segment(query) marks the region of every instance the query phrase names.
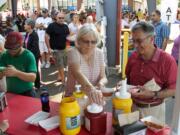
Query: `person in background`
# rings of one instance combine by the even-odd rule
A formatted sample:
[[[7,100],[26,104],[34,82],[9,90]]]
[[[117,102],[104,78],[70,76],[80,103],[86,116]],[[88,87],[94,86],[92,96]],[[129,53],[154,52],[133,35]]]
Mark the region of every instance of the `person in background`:
[[[178,64],[179,55],[180,43],[180,34],[174,41],[174,43],[171,54],[174,58],[175,59],[177,64]]]
[[[29,14],[29,18],[30,18],[36,21],[36,20],[38,17],[38,15],[36,11],[34,12],[30,12]]]
[[[177,64],[178,64],[179,55],[180,43],[180,35],[177,35],[179,36],[174,39],[174,43],[171,54],[174,58],[175,59]],[[173,23],[179,26],[177,26],[180,30],[180,11],[179,8],[177,12],[176,21]],[[178,32],[179,31],[176,31],[176,36]],[[172,23],[171,25],[173,25]]]
[[[55,62],[58,68],[58,76],[57,81],[61,81],[64,82],[65,80],[64,69],[66,66],[66,38],[68,34],[69,36],[69,31],[68,26],[64,23],[64,19],[65,17],[64,13],[60,12],[59,12],[56,17],[56,22],[51,23],[48,27],[46,31],[45,40],[48,47],[48,50],[53,50],[53,55],[55,58],[56,62]]]
[[[139,16],[133,16],[132,21],[130,22],[130,26],[131,30],[132,28],[136,23],[140,21],[138,17]]]
[[[71,96],[73,92],[75,89],[75,84],[77,83],[81,84],[82,88],[82,89],[88,96],[91,102],[94,102],[102,105],[103,103],[103,98],[101,90],[105,85],[107,83],[107,79],[105,73],[105,65],[104,61],[103,52],[95,46],[100,42],[99,35],[99,34],[94,24],[84,24],[80,29],[77,35],[76,43],[75,47],[70,49],[68,52],[68,71],[67,84],[67,88],[65,92],[65,96]]]
[[[87,16],[88,16],[86,11],[82,10],[80,13],[79,19],[82,25],[86,23],[87,22],[86,18],[87,20]],[[92,18],[93,23],[94,21],[93,16]],[[89,16],[91,16],[90,14]]]
[[[155,42],[154,42],[157,46],[158,47],[163,50],[165,50],[169,39],[170,31],[169,27],[163,22],[162,23],[161,16],[161,12],[158,10],[156,10],[152,12],[152,19],[151,17],[152,21],[153,26],[154,24],[155,30],[155,34],[156,34],[155,38]]]
[[[72,21],[68,26],[70,33],[68,37],[67,36],[67,40],[71,41],[70,42],[70,46],[74,47],[75,45],[75,40],[78,32],[81,26],[79,19],[79,15],[78,14],[74,14],[73,17]]]
[[[0,12],[0,34],[2,35],[3,34],[3,30],[2,21],[2,14]]]
[[[180,9],[178,9],[177,12],[176,19],[174,23],[179,24],[180,24]]]
[[[68,25],[69,24],[72,22],[73,15],[77,12],[75,10],[71,10],[68,12],[67,10],[65,17],[65,21]]]
[[[13,27],[12,18],[8,17],[10,18],[7,18],[6,23],[6,28],[4,30],[4,36],[6,37],[9,33],[14,31]]]
[[[87,16],[86,21],[86,23],[93,24],[94,22],[93,21],[93,17],[91,16]]]
[[[50,66],[50,49],[49,51],[45,42],[45,32],[49,24],[52,23],[52,18],[48,17],[48,10],[44,8],[42,10],[42,17],[38,17],[36,21],[36,26],[39,39],[39,47],[41,55],[41,68],[49,68]]]
[[[7,25],[5,20],[3,20],[3,17],[1,12],[0,14],[0,34],[3,36],[5,36],[5,33],[4,33],[6,29]]]
[[[34,30],[35,25],[35,21],[33,19],[29,18],[25,21],[24,29],[26,30],[26,33],[24,41],[24,47],[32,52],[34,55],[36,62],[37,71],[35,83],[35,86],[38,90],[40,87],[40,78],[39,63],[40,56],[39,43],[39,39],[37,34]]]
[[[0,91],[5,91],[3,92],[7,91],[6,80],[6,79],[4,76],[0,81]],[[4,51],[5,38],[1,35],[0,36],[0,58],[1,56]]]
[[[139,20],[142,20],[143,18],[143,13],[141,9],[138,9],[137,14],[136,12],[136,16],[138,16]]]
[[[122,23],[121,27],[124,28],[129,28],[130,27],[129,20],[129,14],[130,13],[126,12],[124,13],[123,14],[122,19]]]
[[[2,79],[2,77],[6,76],[6,80],[7,88],[8,92],[11,92],[17,94],[34,97],[36,96],[36,93],[34,89],[33,88],[34,86],[34,82],[36,78],[36,73],[37,71],[35,59],[34,55],[28,50],[23,48],[23,40],[22,35],[18,32],[12,32],[8,34],[6,38],[5,47],[6,51],[1,55],[0,62],[0,66],[6,67],[4,71],[2,72],[0,72],[0,79]]]
[[[174,96],[175,94],[177,74],[177,65],[173,57],[164,51],[160,49],[154,45],[155,31],[154,26],[146,22],[138,22],[132,29],[132,41],[134,46],[136,50],[129,58],[128,61],[126,68],[126,72],[127,80],[128,84],[136,86],[139,86],[139,92],[133,93],[132,94],[133,102],[137,110],[139,110],[142,117],[151,116],[153,116],[159,119],[160,121],[165,122],[165,104],[163,101],[165,98]],[[159,85],[160,89],[159,91],[153,91],[153,89],[148,89],[142,85],[153,79],[154,77],[155,83]]]

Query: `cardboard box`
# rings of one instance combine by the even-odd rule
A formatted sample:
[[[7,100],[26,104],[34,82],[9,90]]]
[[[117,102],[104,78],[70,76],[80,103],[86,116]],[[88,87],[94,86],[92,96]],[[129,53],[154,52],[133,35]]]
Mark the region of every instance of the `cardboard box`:
[[[146,135],[147,126],[145,126],[143,122],[138,121],[136,122],[135,122],[132,124],[124,126],[121,127],[117,126],[114,127],[115,131],[115,133],[113,134],[118,135]]]

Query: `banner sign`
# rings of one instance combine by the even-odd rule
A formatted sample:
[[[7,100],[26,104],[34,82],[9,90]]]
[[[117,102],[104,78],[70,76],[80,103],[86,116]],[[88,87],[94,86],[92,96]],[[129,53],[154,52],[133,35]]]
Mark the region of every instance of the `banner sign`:
[[[175,22],[177,13],[178,5],[178,0],[161,0],[161,17],[162,21],[169,23],[171,23]]]

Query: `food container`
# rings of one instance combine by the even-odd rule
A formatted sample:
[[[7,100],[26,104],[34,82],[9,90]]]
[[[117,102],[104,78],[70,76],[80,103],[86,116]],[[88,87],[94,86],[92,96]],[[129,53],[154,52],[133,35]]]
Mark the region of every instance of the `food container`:
[[[119,135],[147,135],[146,132],[147,128],[144,124],[143,122],[138,121],[131,124],[127,125],[121,127],[117,125],[115,126],[114,127],[114,134]]]
[[[156,133],[161,131],[167,126],[165,124],[154,117],[153,116],[149,116],[147,117],[146,117],[140,120],[149,128],[147,129],[149,129],[154,132]]]
[[[60,125],[60,129],[63,135],[77,135],[80,131],[81,127],[80,118],[80,109],[79,105],[77,101],[74,97],[67,97],[63,98],[63,99],[60,104],[59,111]]]
[[[114,91],[114,89],[112,88],[107,88],[105,87],[101,89],[103,96],[106,97],[112,96],[112,95]]]
[[[93,104],[87,106],[87,109],[85,109],[85,128],[89,131],[91,135],[97,135],[104,134],[106,133],[107,121],[107,113],[103,111],[103,106],[98,105],[94,103],[91,103]]]

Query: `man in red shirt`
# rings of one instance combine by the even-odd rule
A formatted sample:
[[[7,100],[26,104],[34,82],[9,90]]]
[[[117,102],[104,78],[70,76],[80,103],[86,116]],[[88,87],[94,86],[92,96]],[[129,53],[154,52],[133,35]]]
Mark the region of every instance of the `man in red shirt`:
[[[132,94],[134,105],[140,110],[140,114],[144,117],[150,115],[154,116],[161,120],[161,121],[165,121],[165,106],[163,100],[165,98],[174,96],[175,92],[176,84],[177,69],[177,65],[173,57],[168,54],[154,45],[154,32],[155,34],[154,28],[152,25],[145,22],[138,22],[132,29],[132,36],[133,44],[136,49],[136,50],[131,56],[128,61],[127,67],[126,68],[126,72],[128,84],[134,85],[136,86],[140,86],[140,91]],[[156,83],[161,87],[161,90],[155,92],[144,87],[143,85],[147,82],[153,79],[154,78]]]

